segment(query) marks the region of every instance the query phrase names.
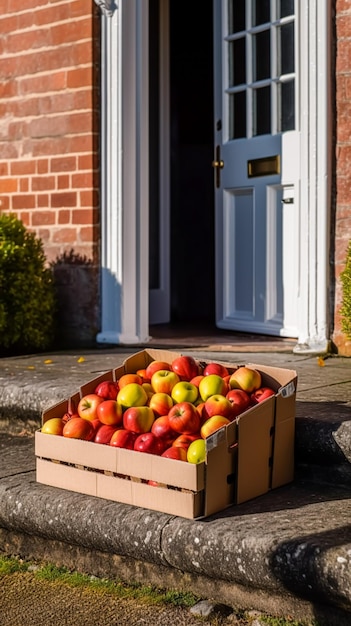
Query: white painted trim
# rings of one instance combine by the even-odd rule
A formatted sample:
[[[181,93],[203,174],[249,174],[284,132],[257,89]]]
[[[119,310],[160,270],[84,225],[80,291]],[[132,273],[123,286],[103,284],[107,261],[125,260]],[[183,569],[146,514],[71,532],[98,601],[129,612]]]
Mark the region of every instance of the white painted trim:
[[[328,297],[327,291],[329,282],[329,231],[331,168],[330,162],[331,148],[330,62],[331,41],[330,30],[331,25],[330,4],[329,0],[308,0],[302,4],[299,20],[300,28],[301,66],[301,158],[301,178],[300,219],[301,261],[299,339],[294,351],[300,353],[326,352],[329,348]]]
[[[170,51],[169,28],[169,0],[165,0],[159,4],[160,23],[159,28],[159,48],[160,52],[159,71],[159,192],[159,242],[154,242],[150,245],[159,245],[159,288],[149,290],[149,306],[150,324],[169,323],[171,318],[170,303],[170,270],[171,261],[170,254],[170,190],[171,186],[170,173],[170,106],[169,59]]]
[[[148,47],[148,5],[140,0],[121,0],[117,11],[111,16],[102,15],[102,92],[101,113],[102,119],[101,178],[101,219],[102,231],[101,254],[101,330],[96,337],[98,342],[107,344],[136,344],[148,341],[148,155],[148,55],[144,54]]]
[[[109,17],[113,15],[113,13],[116,8],[116,6],[114,0],[94,0],[96,5],[98,6],[103,14]]]

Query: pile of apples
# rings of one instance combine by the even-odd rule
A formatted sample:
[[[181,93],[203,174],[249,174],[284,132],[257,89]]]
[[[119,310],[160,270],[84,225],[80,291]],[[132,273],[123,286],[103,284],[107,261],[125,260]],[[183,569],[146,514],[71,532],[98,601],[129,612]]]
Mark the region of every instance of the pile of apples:
[[[214,362],[202,364],[189,355],[182,355],[169,362],[153,360],[147,367],[136,372],[123,374],[117,381],[104,381],[99,383],[93,392],[83,396],[76,407],[72,407],[61,417],[48,419],[42,426],[42,432],[155,454],[165,457],[195,463],[203,462],[206,457],[206,438],[235,419],[249,408],[275,394],[273,389],[262,385],[261,374],[253,367],[241,366],[230,372],[225,365]]]

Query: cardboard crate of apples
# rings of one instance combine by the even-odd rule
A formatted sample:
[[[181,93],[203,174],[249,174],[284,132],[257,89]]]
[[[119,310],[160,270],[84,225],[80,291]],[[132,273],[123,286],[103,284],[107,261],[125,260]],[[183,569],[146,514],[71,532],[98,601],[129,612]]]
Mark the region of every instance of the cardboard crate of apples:
[[[293,479],[295,404],[297,377],[295,371],[251,364],[237,365],[215,362],[201,362],[188,355],[159,350],[144,350],[129,357],[122,366],[106,373],[82,386],[76,394],[44,412],[41,430],[36,433],[37,481],[55,486],[191,518],[206,516],[234,503],[242,502],[262,494]]]

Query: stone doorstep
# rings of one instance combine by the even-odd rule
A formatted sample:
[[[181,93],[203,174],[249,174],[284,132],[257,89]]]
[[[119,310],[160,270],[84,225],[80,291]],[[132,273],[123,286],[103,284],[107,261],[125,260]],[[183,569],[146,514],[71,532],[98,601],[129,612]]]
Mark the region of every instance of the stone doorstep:
[[[239,506],[234,506],[203,520],[189,520],[42,485],[35,480],[34,440],[27,437],[13,438],[4,436],[0,437],[1,446],[0,465],[0,534],[7,553],[13,553],[17,544],[19,553],[26,552],[25,556],[43,555],[67,566],[72,554],[81,555],[81,562],[92,574],[103,575],[104,567],[116,576],[145,583],[152,574],[153,585],[190,588],[200,595],[234,606],[242,606],[283,615],[290,614],[297,619],[328,615],[327,626],[342,626],[350,623],[351,603],[351,507],[350,490],[334,485],[318,485],[299,480]],[[78,560],[72,562],[72,567],[77,568]],[[96,564],[90,555],[97,555]]]

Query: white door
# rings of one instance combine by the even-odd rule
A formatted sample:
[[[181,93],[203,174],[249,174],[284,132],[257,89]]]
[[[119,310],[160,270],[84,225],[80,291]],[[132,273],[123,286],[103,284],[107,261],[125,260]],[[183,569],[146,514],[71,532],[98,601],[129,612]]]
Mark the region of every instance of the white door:
[[[215,154],[214,158],[216,221],[216,325],[221,328],[249,332],[294,337],[298,337],[299,237],[299,125],[297,101],[298,93],[298,22],[297,3],[292,0],[214,0],[215,35],[214,40],[215,102]]]

